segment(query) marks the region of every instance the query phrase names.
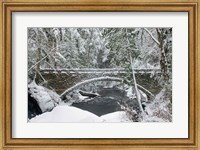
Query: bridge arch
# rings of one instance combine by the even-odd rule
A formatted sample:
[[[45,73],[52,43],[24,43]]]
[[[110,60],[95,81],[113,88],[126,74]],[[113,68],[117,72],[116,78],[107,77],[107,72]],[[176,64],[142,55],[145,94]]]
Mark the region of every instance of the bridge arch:
[[[110,81],[123,82],[124,80],[123,78],[113,77],[105,76],[107,77],[101,77],[93,78],[86,80],[85,80],[82,82],[80,82],[64,91],[60,96],[61,99],[64,99],[66,95],[74,90],[78,89],[80,86],[90,83],[100,81]],[[142,86],[138,84],[137,83],[138,88],[146,94],[152,97],[154,97],[154,94],[153,94]]]

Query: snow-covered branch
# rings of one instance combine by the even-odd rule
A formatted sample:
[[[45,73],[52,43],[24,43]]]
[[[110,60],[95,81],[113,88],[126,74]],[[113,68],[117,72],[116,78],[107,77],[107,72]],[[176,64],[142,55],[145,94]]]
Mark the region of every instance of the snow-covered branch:
[[[33,68],[37,66],[37,64],[38,64],[44,60],[49,56],[51,55],[51,53],[57,48],[53,48],[53,50],[52,48],[48,54],[45,55],[47,56],[45,56],[41,59],[38,61],[32,66],[28,69],[28,72],[33,69]],[[62,45],[58,45],[60,46],[64,45],[63,43]]]
[[[34,64],[36,65],[34,65],[28,69],[28,72],[33,69],[33,68],[37,66],[37,64],[38,64],[42,61],[47,57],[47,55],[41,59],[37,62]]]
[[[150,36],[159,46],[160,44],[160,43],[153,35],[147,28],[144,28],[144,29]]]
[[[65,63],[66,61],[65,57],[61,54],[62,53],[57,52],[56,53]]]

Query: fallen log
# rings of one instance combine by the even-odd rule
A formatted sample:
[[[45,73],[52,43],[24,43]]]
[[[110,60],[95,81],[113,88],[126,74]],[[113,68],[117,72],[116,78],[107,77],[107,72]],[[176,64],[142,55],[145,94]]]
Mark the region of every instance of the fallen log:
[[[79,89],[79,93],[83,96],[86,96],[90,98],[94,98],[95,97],[100,95],[96,93],[94,93],[88,92],[80,90]]]

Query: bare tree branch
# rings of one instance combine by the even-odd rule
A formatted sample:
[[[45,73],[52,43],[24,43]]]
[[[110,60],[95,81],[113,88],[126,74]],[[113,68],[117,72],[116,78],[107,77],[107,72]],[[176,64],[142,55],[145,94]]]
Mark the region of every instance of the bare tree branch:
[[[152,34],[147,28],[144,28],[144,29],[150,36],[159,46],[160,44],[160,43]]]
[[[50,56],[54,49],[55,50],[57,48],[54,48],[50,50],[49,54],[48,54],[41,59],[35,63],[35,65],[34,65],[28,69],[28,72],[34,68],[36,66],[37,66],[37,63],[38,65],[41,61],[45,60],[48,56]],[[66,44],[60,44],[62,45],[58,45],[61,46]]]

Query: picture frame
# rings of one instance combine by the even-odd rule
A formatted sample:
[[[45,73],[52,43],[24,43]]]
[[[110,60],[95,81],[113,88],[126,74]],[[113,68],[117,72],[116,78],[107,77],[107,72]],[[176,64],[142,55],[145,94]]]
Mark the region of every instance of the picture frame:
[[[1,102],[0,107],[1,111],[0,115],[1,121],[0,129],[1,134],[0,139],[1,149],[48,149],[46,148],[55,149],[132,149],[139,149],[143,150],[160,149],[172,149],[176,150],[179,149],[196,150],[200,149],[200,130],[199,126],[200,124],[199,120],[200,114],[199,107],[199,73],[200,69],[199,44],[200,35],[199,26],[200,28],[199,17],[200,11],[199,4],[200,6],[199,0],[193,0],[189,1],[185,0],[181,1],[176,0],[172,0],[169,2],[165,0],[160,1],[154,0],[145,0],[138,2],[134,0],[117,1],[113,0],[108,1],[104,0],[98,2],[87,0],[80,1],[72,0],[44,0],[46,1],[31,0],[27,1],[23,0],[4,0],[0,2],[1,8],[1,15],[0,31],[1,35],[0,40],[1,49],[0,53],[1,67],[1,77],[0,81],[1,85],[1,96],[0,100]],[[169,139],[165,138],[160,139],[154,138],[150,139],[144,138],[133,139],[129,138],[120,139],[100,138],[85,139],[75,138],[66,139],[44,138],[12,138],[12,63],[12,41],[12,12],[64,12],[66,11],[75,12],[107,12],[114,11],[121,12],[119,11],[132,12],[130,11],[139,12],[188,12],[189,19],[188,23],[189,23],[189,68],[189,96],[188,100],[189,104],[189,130],[188,132],[189,138],[182,139],[174,138]]]

